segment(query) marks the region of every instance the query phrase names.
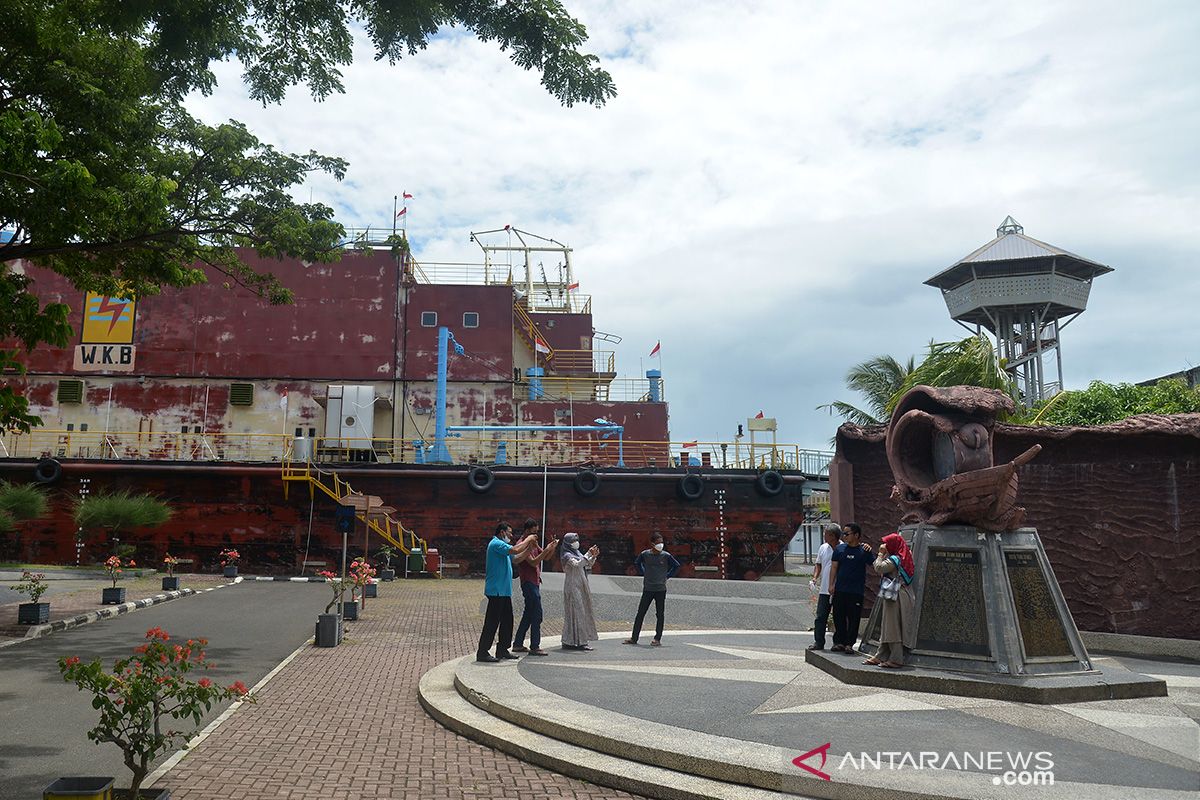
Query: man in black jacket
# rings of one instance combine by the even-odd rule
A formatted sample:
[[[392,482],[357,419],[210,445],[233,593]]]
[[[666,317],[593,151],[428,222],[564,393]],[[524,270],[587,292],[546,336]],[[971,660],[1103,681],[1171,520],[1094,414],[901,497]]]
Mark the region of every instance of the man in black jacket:
[[[651,549],[645,550],[636,558],[635,563],[640,573],[644,576],[643,591],[636,616],[631,638],[625,641],[626,644],[637,645],[644,618],[652,601],[656,607],[656,632],[651,645],[660,646],[664,623],[664,611],[667,580],[676,574],[681,564],[671,555],[664,551],[663,536],[657,532],[651,535]]]

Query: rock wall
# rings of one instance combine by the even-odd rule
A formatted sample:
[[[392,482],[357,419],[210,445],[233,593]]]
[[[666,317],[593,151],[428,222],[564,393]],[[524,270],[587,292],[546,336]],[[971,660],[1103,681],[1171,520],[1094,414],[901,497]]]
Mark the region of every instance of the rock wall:
[[[1100,427],[1038,427],[997,425],[995,446],[996,462],[1007,461],[1037,442],[1044,447],[1037,459],[1020,469],[1018,503],[1028,509],[1027,524],[1037,528],[1078,627],[1082,630],[1200,640],[1200,534],[1200,414],[1165,416],[1147,415]],[[867,428],[846,424],[838,430],[836,465],[846,465],[832,470],[832,507],[839,522],[857,521],[873,543],[899,525],[900,511],[889,498],[893,480],[885,451],[883,426]]]

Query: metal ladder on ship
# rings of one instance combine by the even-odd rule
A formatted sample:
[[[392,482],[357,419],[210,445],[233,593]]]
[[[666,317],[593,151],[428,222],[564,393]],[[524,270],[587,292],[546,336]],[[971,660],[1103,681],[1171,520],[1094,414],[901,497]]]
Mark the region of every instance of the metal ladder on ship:
[[[347,481],[341,479],[335,471],[318,470],[309,460],[297,464],[288,456],[282,462],[282,476],[285,499],[288,493],[289,482],[306,482],[311,499],[319,490],[340,505],[352,506],[355,510],[355,517],[387,543],[401,551],[405,560],[407,574],[408,557],[415,552],[420,553],[424,559],[428,559],[429,550],[427,541],[417,536],[414,530],[407,529],[393,515],[397,509],[383,505],[379,498],[355,491]],[[442,578],[440,560],[434,576]]]

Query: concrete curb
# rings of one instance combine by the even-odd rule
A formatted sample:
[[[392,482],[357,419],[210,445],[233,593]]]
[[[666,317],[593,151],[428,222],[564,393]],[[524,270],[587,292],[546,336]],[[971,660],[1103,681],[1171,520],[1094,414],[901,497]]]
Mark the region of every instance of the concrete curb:
[[[240,577],[235,579],[229,584],[222,584],[202,589],[184,589],[162,593],[148,598],[110,606],[81,614],[71,618],[31,627],[22,638],[0,643],[0,648],[9,647],[46,636],[54,633],[126,614],[138,610],[189,596],[210,592],[243,581]]]
[[[1138,657],[1185,659],[1193,661],[1200,661],[1200,640],[1179,639],[1101,632],[1080,631],[1081,638],[1088,651]]]

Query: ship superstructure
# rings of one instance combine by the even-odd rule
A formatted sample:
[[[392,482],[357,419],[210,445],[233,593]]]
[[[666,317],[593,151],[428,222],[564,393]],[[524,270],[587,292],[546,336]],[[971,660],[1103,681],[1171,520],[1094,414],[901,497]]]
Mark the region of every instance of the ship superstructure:
[[[662,374],[619,378],[612,336],[594,330],[591,298],[582,292],[569,246],[507,226],[470,234],[483,253],[483,262],[431,263],[414,260],[404,239],[357,230],[340,262],[265,261],[249,251],[240,254],[254,269],[273,273],[296,294],[294,305],[272,306],[210,269],[207,284],[142,298],[99,297],[77,291],[56,273],[25,266],[41,301],[67,303],[79,338],[69,348],[38,348],[28,357],[28,375],[13,379],[45,424],[27,434],[10,433],[0,440],[0,472],[14,480],[42,459],[56,462],[39,473],[65,487],[86,474],[94,483],[151,488],[177,504],[210,502],[207,512],[183,515],[163,529],[174,553],[192,546],[200,559],[221,543],[238,543],[277,572],[299,567],[313,551],[311,516],[332,512],[330,488],[349,480],[361,493],[381,497],[397,532],[415,532],[471,572],[477,543],[499,518],[535,516],[560,485],[571,491],[546,513],[571,513],[600,537],[624,537],[601,568],[626,569],[639,536],[676,530],[697,544],[688,572],[750,578],[774,562],[803,517],[802,482],[821,479],[829,455],[783,445],[748,450],[738,443],[672,443]],[[742,538],[704,489],[717,469],[756,498]],[[65,522],[19,544],[13,556],[58,553],[74,528]],[[301,475],[307,483],[323,475],[326,493],[283,493]],[[481,489],[478,469],[495,479]],[[665,509],[660,493],[680,507]]]

